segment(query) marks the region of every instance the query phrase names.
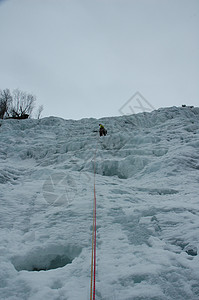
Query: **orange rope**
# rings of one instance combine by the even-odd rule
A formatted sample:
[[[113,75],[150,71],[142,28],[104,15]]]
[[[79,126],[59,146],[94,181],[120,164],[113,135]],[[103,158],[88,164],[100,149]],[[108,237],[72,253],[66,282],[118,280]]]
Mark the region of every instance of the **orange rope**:
[[[92,239],[92,249],[91,264],[91,277],[90,292],[90,300],[92,300],[93,290],[93,262],[94,258],[93,260],[94,252],[94,231],[95,227],[94,229],[95,219],[94,220],[95,212],[94,214],[95,210],[95,206],[93,203],[93,224]]]
[[[96,198],[95,187],[95,183],[94,185],[94,198],[95,206],[94,204],[95,208],[95,226],[94,235],[95,233],[94,242],[94,278],[93,293],[93,300],[95,300],[95,290],[96,274]]]
[[[90,300],[95,300],[95,290],[96,272],[96,197],[95,180],[95,165],[97,149],[97,143],[94,158],[94,192],[93,209],[93,223],[92,240],[92,248],[91,265],[91,275],[90,292]],[[99,139],[98,140],[99,142]]]

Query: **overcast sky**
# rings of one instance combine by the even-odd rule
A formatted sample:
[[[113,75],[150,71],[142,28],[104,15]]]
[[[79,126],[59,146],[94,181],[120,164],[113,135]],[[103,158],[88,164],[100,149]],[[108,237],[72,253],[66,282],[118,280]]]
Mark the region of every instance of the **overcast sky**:
[[[142,111],[135,106],[143,106],[149,109],[183,104],[199,106],[199,0],[4,0],[0,2],[0,89],[8,88],[12,89],[18,88],[36,95],[38,105],[44,104],[43,116],[55,115],[68,119],[79,119],[85,117],[92,117],[115,116],[124,113],[121,107],[125,108],[125,113]],[[138,95],[124,105],[137,91],[145,98]]]

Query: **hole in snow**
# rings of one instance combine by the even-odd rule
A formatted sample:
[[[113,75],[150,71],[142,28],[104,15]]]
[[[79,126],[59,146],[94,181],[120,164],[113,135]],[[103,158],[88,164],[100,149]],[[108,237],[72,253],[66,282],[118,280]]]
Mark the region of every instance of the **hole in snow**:
[[[62,246],[52,245],[45,248],[41,247],[38,247],[30,250],[30,251],[23,255],[17,255],[13,257],[12,258],[12,262],[14,266],[17,271],[25,270],[30,271],[37,271],[54,269],[59,268],[71,263],[74,259],[76,257],[80,254],[82,249],[80,247],[74,246],[68,245],[70,246]]]
[[[184,249],[187,254],[192,256],[196,256],[197,255],[197,251],[198,251],[197,247],[189,244],[190,245],[187,245]]]

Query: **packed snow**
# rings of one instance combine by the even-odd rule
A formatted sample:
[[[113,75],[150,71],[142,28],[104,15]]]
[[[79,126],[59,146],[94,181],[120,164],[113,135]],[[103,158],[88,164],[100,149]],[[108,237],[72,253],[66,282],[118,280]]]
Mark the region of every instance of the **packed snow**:
[[[0,299],[61,300],[89,299],[90,279],[94,173],[94,163],[96,172],[97,218],[97,261],[96,300],[143,300],[199,299],[199,181],[199,108],[182,108],[172,107],[134,115],[99,119],[65,120],[53,117],[44,118],[40,120],[2,120],[0,124],[0,199],[1,203],[0,218]],[[108,131],[108,136],[99,137],[98,128],[101,122]]]

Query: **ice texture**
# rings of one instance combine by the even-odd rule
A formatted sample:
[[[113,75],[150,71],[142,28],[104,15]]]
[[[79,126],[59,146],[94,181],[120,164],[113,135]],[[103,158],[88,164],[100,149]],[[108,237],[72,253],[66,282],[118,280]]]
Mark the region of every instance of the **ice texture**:
[[[39,120],[2,120],[0,130],[0,299],[59,300],[89,300],[94,176],[94,168],[96,173],[97,221],[97,255],[96,300],[144,300],[199,299],[199,168],[199,108],[184,108],[173,107],[159,109],[152,112],[99,119],[65,120],[60,118],[50,117]],[[98,128],[101,122],[108,131],[107,137],[99,137]]]

